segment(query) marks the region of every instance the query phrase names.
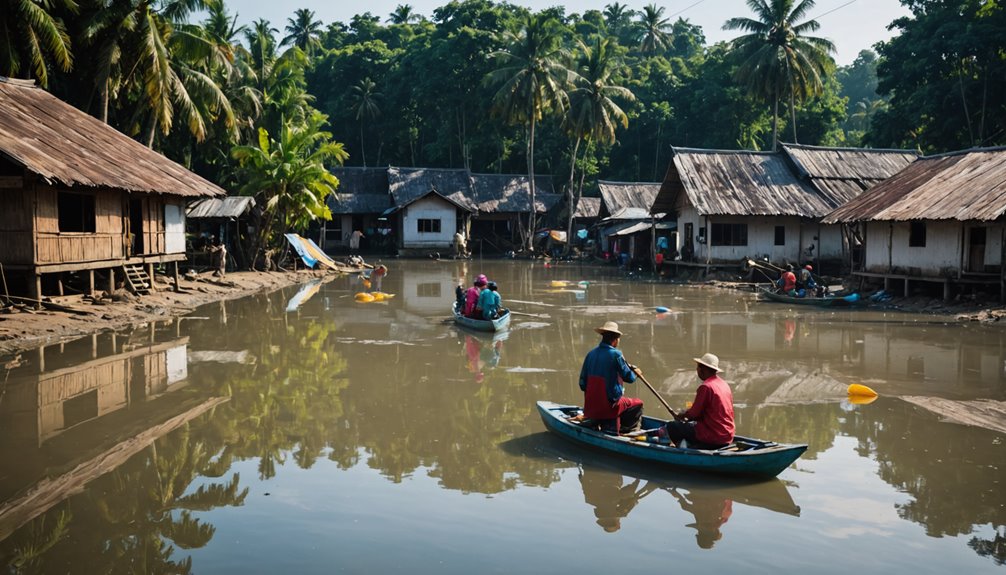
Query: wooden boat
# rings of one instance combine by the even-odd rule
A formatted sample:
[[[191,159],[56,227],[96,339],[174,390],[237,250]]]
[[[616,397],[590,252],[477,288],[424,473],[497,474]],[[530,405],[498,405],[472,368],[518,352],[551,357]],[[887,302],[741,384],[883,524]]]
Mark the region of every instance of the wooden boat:
[[[509,326],[510,320],[512,315],[508,309],[504,309],[502,315],[494,320],[482,320],[465,317],[461,312],[457,303],[455,302],[452,307],[452,311],[455,323],[460,326],[479,331],[488,332],[496,332],[504,330]]]
[[[865,299],[860,297],[858,293],[838,294],[829,295],[824,297],[807,296],[803,297],[795,297],[778,293],[763,287],[759,287],[759,292],[762,298],[769,301],[799,305],[808,305],[822,307],[850,307],[863,306],[868,303]]]
[[[774,477],[787,468],[805,452],[808,446],[804,444],[781,444],[736,435],[734,442],[724,448],[713,450],[682,448],[650,441],[640,441],[639,438],[599,431],[583,424],[580,418],[582,411],[578,406],[562,405],[547,401],[539,401],[536,405],[542,420],[550,431],[575,442],[641,461],[654,462],[692,470],[729,475]],[[644,415],[642,429],[655,431],[667,422]]]

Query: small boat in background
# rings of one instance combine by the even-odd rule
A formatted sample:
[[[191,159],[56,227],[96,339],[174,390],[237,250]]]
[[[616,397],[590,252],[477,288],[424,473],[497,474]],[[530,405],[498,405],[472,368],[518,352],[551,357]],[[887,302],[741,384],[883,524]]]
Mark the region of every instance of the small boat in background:
[[[504,330],[509,326],[510,320],[512,315],[508,309],[504,309],[501,316],[493,320],[482,320],[465,317],[461,312],[457,303],[455,302],[452,307],[452,311],[455,323],[460,326],[479,331],[488,332],[496,332]]]
[[[852,307],[865,306],[868,302],[857,293],[852,293],[844,294],[840,293],[818,297],[813,296],[795,297],[778,293],[763,287],[759,287],[760,296],[764,300],[782,303],[787,303],[795,305],[807,305],[821,307]]]
[[[647,436],[654,434],[666,421],[646,416],[643,417],[642,428],[645,432],[636,436],[618,435],[597,430],[583,423],[581,407],[562,405],[547,401],[537,401],[537,408],[546,427],[551,431],[574,442],[603,450],[639,461],[655,462],[698,471],[729,475],[775,477],[800,457],[809,447],[805,444],[783,444],[738,436],[726,447],[714,450],[683,448],[647,440]]]

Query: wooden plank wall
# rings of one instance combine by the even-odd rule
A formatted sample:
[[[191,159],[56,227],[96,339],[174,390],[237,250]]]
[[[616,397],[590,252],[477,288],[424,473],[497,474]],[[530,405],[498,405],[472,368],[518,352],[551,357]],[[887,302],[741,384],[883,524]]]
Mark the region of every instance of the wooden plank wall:
[[[26,265],[34,262],[34,246],[32,230],[32,218],[33,210],[32,193],[22,188],[17,189],[4,189],[0,195],[0,246],[4,246],[0,253],[0,262],[7,264],[17,264]]]
[[[68,400],[96,389],[98,396],[98,417],[125,407],[128,403],[129,359],[120,358],[102,364],[89,366],[75,373],[68,373],[63,370],[51,377],[42,376],[39,380],[39,405],[40,439],[44,441],[64,431],[63,404]]]
[[[164,221],[164,201],[162,197],[152,195],[144,197],[142,202],[143,210],[143,237],[144,255],[162,254],[166,252],[166,241]]]
[[[95,233],[59,233],[57,189],[40,183],[36,188],[37,201],[36,224],[36,264],[50,264],[97,261],[124,258],[122,206],[122,192],[104,189],[94,192],[85,192],[95,194],[95,206],[96,224]]]

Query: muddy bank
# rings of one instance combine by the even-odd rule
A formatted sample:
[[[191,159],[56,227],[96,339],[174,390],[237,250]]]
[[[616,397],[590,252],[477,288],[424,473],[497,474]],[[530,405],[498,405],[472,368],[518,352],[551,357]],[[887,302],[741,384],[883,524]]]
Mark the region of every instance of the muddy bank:
[[[184,314],[203,304],[242,297],[261,291],[269,291],[304,282],[317,277],[335,277],[340,275],[332,271],[257,272],[230,272],[223,278],[217,278],[209,273],[181,278],[179,292],[172,291],[173,285],[166,276],[157,276],[155,283],[156,290],[149,295],[137,296],[121,290],[112,295],[95,299],[85,296],[71,296],[49,299],[52,303],[65,307],[67,311],[44,308],[38,311],[27,306],[9,306],[0,311],[0,355],[9,355],[17,352],[106,330],[113,330]]]

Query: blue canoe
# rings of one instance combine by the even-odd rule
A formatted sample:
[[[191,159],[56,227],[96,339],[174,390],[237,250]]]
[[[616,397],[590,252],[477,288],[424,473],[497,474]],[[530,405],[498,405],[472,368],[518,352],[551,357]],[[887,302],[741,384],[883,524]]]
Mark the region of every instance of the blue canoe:
[[[452,307],[452,311],[454,318],[455,324],[474,330],[486,332],[496,332],[504,330],[508,327],[512,315],[508,309],[504,309],[502,315],[498,318],[494,320],[482,320],[469,318],[464,316],[459,309],[458,304],[455,302]]]
[[[657,462],[671,466],[693,470],[728,475],[774,477],[787,468],[805,452],[808,446],[804,444],[784,444],[737,436],[729,446],[715,450],[680,448],[600,431],[581,424],[582,410],[579,406],[562,405],[547,401],[539,401],[536,405],[544,423],[549,430],[571,441],[641,461]],[[644,416],[642,426],[644,430],[655,430],[664,424],[664,420]]]
[[[864,306],[868,303],[866,299],[860,297],[858,293],[842,294],[835,294],[822,297],[809,296],[801,297],[795,297],[777,293],[769,289],[759,287],[760,294],[764,300],[769,301],[799,305],[808,305],[820,307],[855,307]]]

